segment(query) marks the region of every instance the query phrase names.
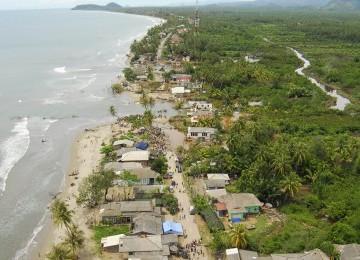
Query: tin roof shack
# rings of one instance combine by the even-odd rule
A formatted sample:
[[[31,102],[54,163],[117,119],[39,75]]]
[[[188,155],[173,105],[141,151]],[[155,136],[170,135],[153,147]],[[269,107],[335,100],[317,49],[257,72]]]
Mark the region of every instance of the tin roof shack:
[[[101,205],[100,212],[99,216],[104,224],[108,224],[111,223],[115,224],[128,223],[132,220],[134,216],[138,215],[140,213],[151,213],[160,211],[159,209],[154,207],[152,201],[120,201],[122,202],[110,203]]]
[[[135,235],[159,235],[163,234],[162,223],[162,219],[161,215],[145,213],[141,213],[139,214],[133,218],[132,231],[131,233]]]
[[[229,184],[230,180],[230,178],[228,174],[217,173],[215,174],[207,174],[208,181],[209,180],[224,180],[226,184]]]
[[[209,180],[205,180],[205,190],[211,190],[220,189],[224,189],[226,185],[226,184],[225,180],[211,180],[207,179]]]
[[[150,157],[150,152],[148,151],[131,151],[122,155],[119,160],[121,162],[136,162],[140,163],[145,166],[148,165]]]
[[[188,127],[188,132],[187,137],[193,139],[200,139],[207,140],[211,139],[215,136],[216,130],[215,128],[199,127]]]
[[[161,256],[169,256],[170,252],[169,245],[163,245],[161,235],[153,235],[149,236],[133,236],[121,237],[119,240],[119,254],[120,252],[123,259],[128,259],[129,257],[140,258],[140,259],[144,257],[150,259],[157,259]]]
[[[229,217],[232,222],[232,223],[236,223],[240,222],[245,219],[246,219],[247,214],[251,214],[251,213],[255,214],[260,212],[260,208],[263,204],[258,200],[254,194],[248,193],[240,193],[238,194],[230,194],[223,196],[219,197],[218,200],[221,203],[225,205],[229,215]]]

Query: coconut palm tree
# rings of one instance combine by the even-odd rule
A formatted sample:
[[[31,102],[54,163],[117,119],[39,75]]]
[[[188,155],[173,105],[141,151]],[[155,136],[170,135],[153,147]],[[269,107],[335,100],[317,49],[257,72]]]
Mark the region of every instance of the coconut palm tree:
[[[62,244],[57,244],[59,245],[53,245],[50,252],[47,254],[46,255],[46,259],[53,260],[72,260],[74,259],[74,255],[72,253],[70,248]]]
[[[286,196],[286,200],[288,195],[289,197],[293,199],[298,192],[301,185],[299,176],[294,172],[291,172],[291,173],[285,176],[280,182],[281,190]]]
[[[290,160],[289,156],[283,152],[280,152],[280,154],[275,154],[272,161],[271,165],[272,171],[275,174],[284,175],[291,169]]]
[[[71,250],[73,255],[75,256],[77,250],[83,248],[84,246],[85,239],[84,232],[78,228],[78,226],[73,224],[70,228],[66,230],[66,237],[63,238],[63,245],[69,247]]]
[[[50,208],[51,214],[51,218],[53,219],[55,226],[60,227],[58,226],[62,227],[64,225],[68,230],[70,227],[73,223],[72,221],[72,217],[74,213],[73,211],[68,209],[67,205],[62,201],[59,199],[55,199],[51,205]]]
[[[230,240],[233,246],[240,249],[246,249],[248,243],[247,240],[247,235],[246,230],[244,226],[240,224],[237,225],[236,225],[230,230],[229,234]]]

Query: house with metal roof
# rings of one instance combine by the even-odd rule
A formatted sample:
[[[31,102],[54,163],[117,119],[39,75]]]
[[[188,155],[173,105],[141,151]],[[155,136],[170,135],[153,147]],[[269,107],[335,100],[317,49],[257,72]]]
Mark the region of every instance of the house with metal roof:
[[[159,176],[159,174],[151,169],[150,167],[145,167],[147,168],[139,168],[130,170],[130,172],[131,174],[136,176],[139,180],[140,185],[141,184],[148,185],[154,185],[156,182],[156,180]]]
[[[120,139],[122,140],[118,140],[113,143],[113,145],[115,150],[119,149],[123,147],[133,147],[134,143],[134,141],[127,139]]]
[[[150,157],[150,152],[148,151],[131,151],[122,155],[119,159],[120,162],[138,162],[144,164],[142,165],[147,165],[149,161]]]
[[[162,223],[162,219],[161,215],[145,213],[140,213],[133,218],[132,222],[132,231],[131,233],[135,235],[159,235],[163,234]]]
[[[207,179],[209,180],[205,180],[205,190],[211,190],[220,189],[224,189],[226,185],[226,184],[225,180],[211,180]]]
[[[188,127],[188,130],[187,137],[193,139],[201,139],[208,140],[214,137],[216,132],[216,130],[215,128],[201,127]]]
[[[229,217],[233,223],[238,223],[245,219],[248,214],[255,214],[260,212],[260,208],[263,204],[258,200],[254,194],[248,193],[239,193],[237,194],[229,194],[218,198],[218,201],[226,206]]]
[[[119,241],[121,237],[125,237],[125,235],[124,234],[120,234],[118,235],[110,236],[102,238],[101,239],[101,245],[104,250],[108,252],[117,253],[119,248]]]
[[[344,245],[336,245],[337,249],[340,254],[340,260],[359,260],[360,258],[360,244],[348,244]]]

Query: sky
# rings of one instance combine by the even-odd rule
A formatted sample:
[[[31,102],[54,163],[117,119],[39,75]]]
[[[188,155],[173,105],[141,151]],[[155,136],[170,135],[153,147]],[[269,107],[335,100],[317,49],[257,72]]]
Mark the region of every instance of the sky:
[[[185,4],[183,5],[195,4],[196,0],[0,0],[0,9],[36,9],[59,8],[70,8],[75,6],[79,4],[100,4],[104,5],[110,2],[115,2],[123,6],[144,6],[179,5]],[[245,1],[247,0],[199,0],[199,4],[203,3],[224,2]]]

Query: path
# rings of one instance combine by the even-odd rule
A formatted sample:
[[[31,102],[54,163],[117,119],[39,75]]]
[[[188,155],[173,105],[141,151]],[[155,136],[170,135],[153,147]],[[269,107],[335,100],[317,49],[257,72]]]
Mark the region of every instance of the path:
[[[167,152],[166,156],[168,160],[169,170],[170,172],[174,172],[173,180],[179,185],[175,189],[174,194],[177,198],[179,202],[179,206],[181,210],[176,217],[176,221],[179,221],[183,226],[186,236],[183,241],[181,245],[185,247],[188,244],[190,244],[194,241],[200,241],[201,237],[198,227],[195,221],[195,216],[190,214],[189,210],[191,205],[189,196],[186,190],[183,185],[184,181],[182,173],[175,172],[175,149],[179,146],[183,146],[185,137],[184,134],[174,129],[167,124],[163,124],[162,126],[158,125],[163,129],[166,135],[169,139],[169,147],[170,151]],[[192,252],[189,253],[191,259],[209,259],[207,255],[206,248],[202,245],[197,245],[196,248],[198,253]],[[203,254],[200,253],[202,250]]]
[[[159,61],[162,57],[164,46],[166,42],[171,35],[171,33],[170,33],[163,39],[162,39],[160,44],[158,48],[157,55],[157,61]]]

